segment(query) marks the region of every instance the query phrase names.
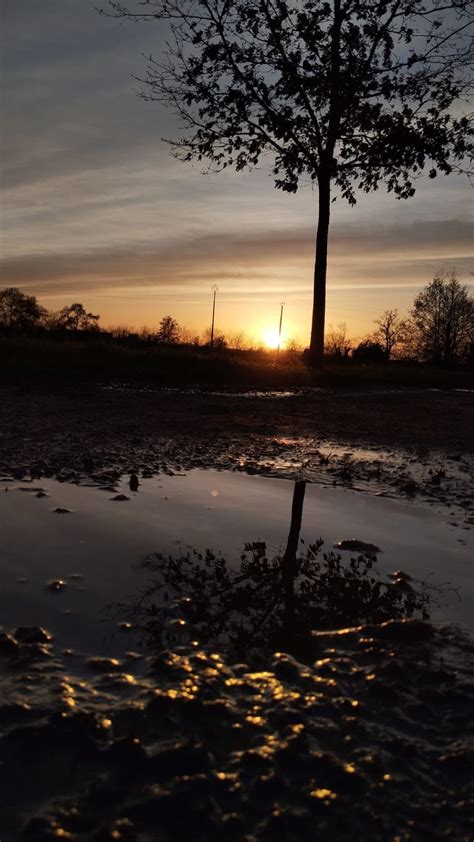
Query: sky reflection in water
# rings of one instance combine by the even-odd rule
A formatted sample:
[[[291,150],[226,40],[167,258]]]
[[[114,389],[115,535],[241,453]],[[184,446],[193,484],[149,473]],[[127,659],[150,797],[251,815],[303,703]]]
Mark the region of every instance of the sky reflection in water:
[[[127,600],[146,584],[146,573],[135,569],[147,554],[159,551],[165,553],[188,547],[222,551],[229,561],[237,560],[245,542],[264,540],[271,554],[285,547],[289,526],[293,485],[290,481],[222,472],[192,470],[185,476],[162,476],[142,481],[137,494],[131,493],[124,479],[117,491],[126,494],[130,500],[113,500],[115,492],[46,480],[9,483],[0,494],[0,567],[3,585],[0,600],[2,623],[7,626],[42,625],[50,629],[64,646],[93,650],[120,651],[126,641],[105,610],[109,602]],[[461,601],[450,591],[443,595],[442,606],[431,611],[433,621],[456,621],[474,630],[474,586],[472,576],[472,532],[449,524],[449,518],[415,503],[384,499],[343,489],[307,485],[301,537],[310,542],[322,537],[328,550],[340,539],[356,538],[382,547],[377,566],[383,574],[400,568],[420,580],[431,574],[434,584],[448,581],[459,590]],[[58,594],[48,591],[47,581],[60,578],[67,584]],[[48,496],[37,498],[34,491],[23,491],[19,488],[43,489]],[[70,509],[70,513],[55,513],[56,508]]]

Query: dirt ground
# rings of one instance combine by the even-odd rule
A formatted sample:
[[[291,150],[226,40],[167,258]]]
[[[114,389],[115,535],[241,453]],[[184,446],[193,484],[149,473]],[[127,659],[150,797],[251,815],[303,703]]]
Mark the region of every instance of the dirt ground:
[[[213,446],[218,438],[223,449],[227,440],[245,449],[248,444],[254,450],[258,442],[281,436],[318,438],[354,445],[367,444],[389,448],[430,449],[474,453],[474,394],[469,392],[439,391],[382,391],[352,392],[324,390],[305,391],[286,396],[249,396],[171,391],[144,392],[95,389],[82,392],[28,393],[12,390],[0,390],[0,464],[29,464],[61,454],[64,465],[71,466],[87,452],[96,451],[126,454],[131,442],[155,445],[161,437],[188,438]]]

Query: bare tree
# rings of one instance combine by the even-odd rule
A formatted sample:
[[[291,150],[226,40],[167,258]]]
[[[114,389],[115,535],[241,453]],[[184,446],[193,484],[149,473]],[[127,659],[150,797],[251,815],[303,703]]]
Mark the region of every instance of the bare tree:
[[[380,344],[384,350],[386,360],[389,360],[395,347],[401,344],[406,340],[407,328],[406,322],[399,318],[398,309],[388,309],[375,321],[377,328],[374,333],[374,340]]]
[[[236,350],[240,350],[249,349],[251,344],[250,341],[244,331],[236,331],[229,333],[227,339],[229,348]]]
[[[470,55],[469,25],[474,17],[471,0],[305,0],[145,0],[109,0],[103,13],[121,20],[165,22],[170,36],[162,59],[149,56],[142,96],[172,108],[180,118],[183,134],[171,142],[175,155],[184,161],[208,159],[214,169],[255,167],[263,155],[270,153],[275,187],[294,193],[304,179],[318,187],[318,214],[310,359],[318,363],[323,355],[328,244],[331,200],[334,187],[353,205],[358,189],[369,193],[383,183],[401,199],[414,195],[414,181],[427,166],[431,178],[465,168],[466,155],[472,147],[472,131],[460,105],[469,83],[466,68]]]
[[[188,328],[181,326],[180,329],[180,340],[182,344],[189,345],[199,346],[201,343],[201,338],[192,330]]]
[[[352,343],[347,334],[347,326],[345,323],[341,323],[335,328],[330,326],[326,336],[324,351],[326,356],[338,359],[348,359],[352,347]]]
[[[460,283],[454,271],[438,275],[416,296],[411,313],[413,335],[416,349],[420,358],[434,362],[449,362],[467,355],[474,342],[474,300],[470,297],[468,288]]]
[[[227,337],[223,332],[217,331],[214,332],[214,337],[212,338],[211,328],[206,328],[203,334],[203,342],[204,346],[209,347],[213,347],[218,350],[225,350],[228,346],[228,341]]]

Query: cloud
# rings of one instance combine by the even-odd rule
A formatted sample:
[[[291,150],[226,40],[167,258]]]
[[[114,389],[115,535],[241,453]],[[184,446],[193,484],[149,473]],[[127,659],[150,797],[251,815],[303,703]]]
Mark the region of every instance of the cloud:
[[[64,254],[51,253],[23,255],[0,262],[0,274],[3,285],[15,285],[46,295],[78,287],[85,290],[129,288],[135,284],[142,287],[150,286],[168,293],[175,287],[177,293],[187,289],[205,288],[210,283],[220,281],[231,292],[248,290],[249,282],[262,284],[262,294],[284,289],[285,283],[293,292],[309,287],[314,247],[314,230],[307,228],[296,232],[272,229],[240,234],[227,231],[196,237],[176,235],[165,243],[157,245],[153,242],[132,243]],[[417,281],[423,273],[428,276],[441,265],[470,267],[471,226],[461,220],[453,219],[411,226],[335,225],[331,239],[330,258],[330,280],[339,285],[346,279],[356,285],[369,281],[376,286],[391,280],[409,284]]]

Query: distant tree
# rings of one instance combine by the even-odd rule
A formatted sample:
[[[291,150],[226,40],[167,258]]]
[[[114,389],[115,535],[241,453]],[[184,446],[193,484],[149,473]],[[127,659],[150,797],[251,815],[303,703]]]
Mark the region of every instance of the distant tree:
[[[156,335],[154,331],[145,325],[140,329],[139,334],[139,338],[142,343],[149,344],[156,340]]]
[[[222,350],[228,348],[228,341],[226,336],[222,333],[215,330],[213,342],[211,344],[211,329],[207,328],[204,332],[204,345],[208,347],[212,347],[217,350]]]
[[[156,334],[156,341],[162,344],[175,345],[180,342],[180,328],[178,323],[175,319],[168,315],[161,319],[159,328]]]
[[[109,0],[103,14],[133,21],[166,22],[170,34],[162,60],[149,56],[142,97],[170,107],[179,116],[184,135],[171,142],[176,156],[183,161],[208,159],[214,169],[255,167],[263,156],[269,154],[275,187],[293,193],[306,180],[318,186],[318,217],[310,358],[317,364],[323,356],[328,240],[332,188],[336,187],[344,198],[354,205],[357,191],[371,192],[383,183],[401,199],[415,194],[414,181],[428,165],[430,178],[464,168],[472,134],[461,103],[469,83],[469,25],[472,19],[472,0],[231,0]]]
[[[82,304],[78,303],[74,303],[66,306],[56,314],[55,321],[55,326],[60,329],[66,330],[83,331],[97,331],[99,328],[98,323],[101,315],[95,315],[86,311]]]
[[[236,350],[242,350],[250,348],[250,343],[244,331],[237,331],[229,334],[228,337],[228,344],[231,349]]]
[[[474,340],[474,299],[470,297],[468,287],[460,283],[454,271],[438,275],[416,296],[411,313],[411,319],[414,343],[420,358],[434,362],[447,362],[466,357]]]
[[[397,309],[384,310],[386,311],[375,321],[377,328],[374,333],[374,341],[380,344],[384,350],[386,360],[390,360],[392,353],[396,347],[404,342],[406,338],[407,328],[406,322],[400,319]]]
[[[336,328],[330,327],[327,333],[326,338],[324,351],[326,356],[338,359],[348,359],[353,344],[347,335],[347,327],[345,323],[341,323]]]
[[[200,345],[201,340],[191,329],[184,327],[180,327],[180,340],[182,344],[189,345]]]
[[[23,293],[17,288],[6,288],[0,292],[0,326],[11,328],[23,329],[32,327],[39,324],[45,317],[47,313],[46,309],[40,306],[37,301],[36,297],[27,295]]]
[[[380,343],[372,341],[371,339],[366,339],[359,343],[359,345],[352,351],[352,359],[356,362],[366,364],[384,363],[388,359],[385,348]]]

